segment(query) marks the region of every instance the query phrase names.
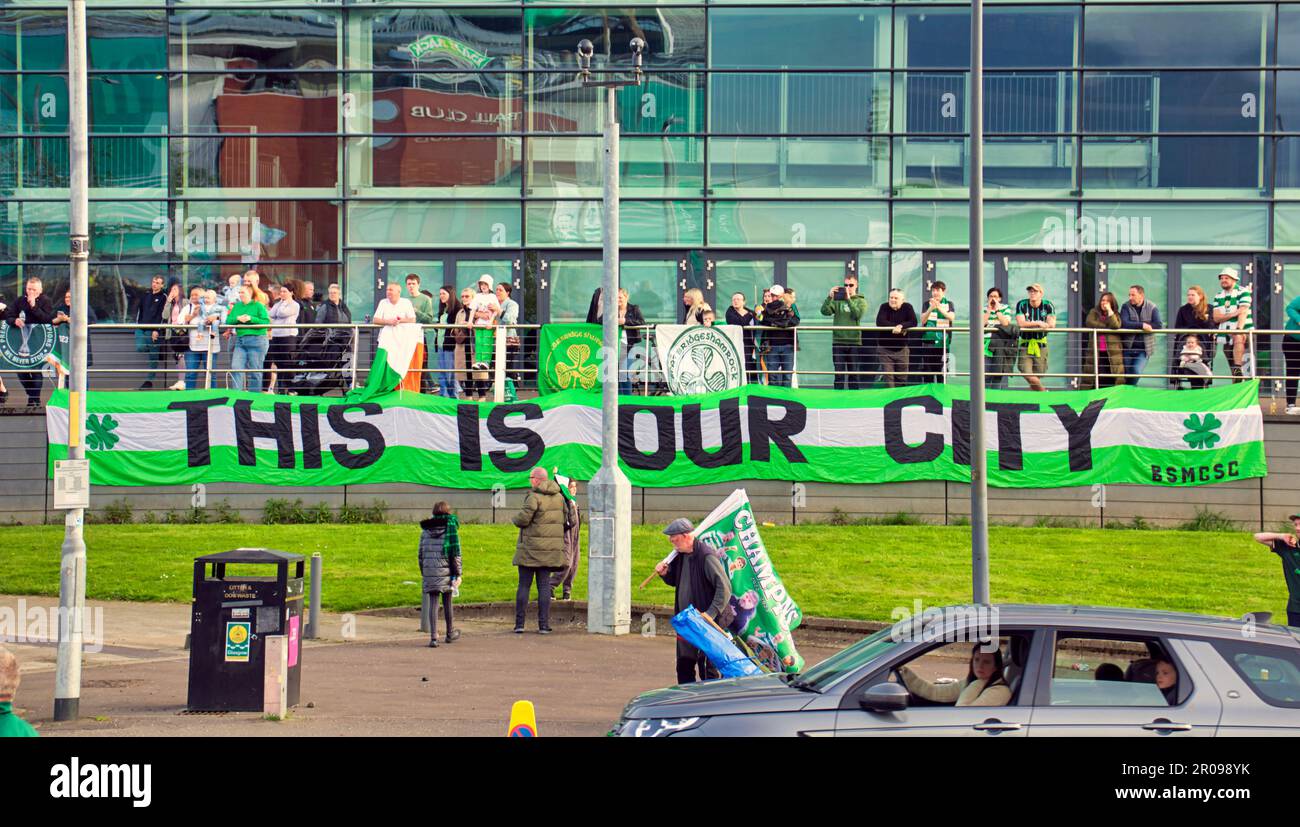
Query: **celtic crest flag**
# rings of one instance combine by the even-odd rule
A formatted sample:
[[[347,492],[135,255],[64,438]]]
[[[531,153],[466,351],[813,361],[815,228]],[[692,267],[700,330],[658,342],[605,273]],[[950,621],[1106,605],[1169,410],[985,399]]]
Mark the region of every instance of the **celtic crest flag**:
[[[795,648],[791,632],[802,622],[801,610],[787,591],[759,534],[758,525],[745,490],[737,489],[696,527],[696,536],[708,545],[726,552],[733,595],[730,603],[737,616],[728,630],[742,639],[765,665],[774,671],[800,672],[805,661]]]
[[[600,356],[602,345],[601,326],[596,324],[550,324],[542,326],[539,345],[538,384],[540,394],[566,390],[600,392]]]
[[[700,325],[658,325],[655,330],[657,351],[668,389],[675,395],[691,395],[717,392],[742,387],[745,383],[745,363],[741,328],[737,325],[706,326]]]

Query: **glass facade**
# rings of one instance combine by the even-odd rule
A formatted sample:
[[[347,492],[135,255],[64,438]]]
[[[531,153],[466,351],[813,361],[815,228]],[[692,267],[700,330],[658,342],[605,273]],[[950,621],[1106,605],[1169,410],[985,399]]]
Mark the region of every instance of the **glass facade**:
[[[615,94],[621,130],[622,239],[656,318],[675,318],[662,292],[701,288],[716,307],[776,279],[799,289],[804,319],[817,322],[822,291],[856,268],[874,304],[896,283],[920,306],[936,260],[965,261],[969,167],[969,5],[932,2],[665,2],[617,7],[595,2],[285,2],[90,0],[92,302],[102,320],[120,320],[154,272],[189,283],[216,282],[253,260],[271,276],[341,283],[359,318],[369,311],[389,265],[464,283],[479,262],[500,262],[524,295],[526,321],[572,318],[588,305],[601,233],[603,91],[581,86],[575,48],[584,37],[595,44],[594,72],[628,70],[632,36],[647,40],[645,83]],[[1230,250],[1251,281],[1281,278],[1283,253],[1300,250],[1300,3],[1000,3],[985,6],[985,230],[991,280],[1019,299],[1017,260],[1052,270],[1053,300],[1076,325],[1108,280],[1105,267],[1131,255],[1101,240],[1081,253],[1073,234],[1079,226],[1133,226],[1155,266],[1139,268],[1172,319],[1195,258]],[[9,1],[0,10],[0,295],[12,296],[28,274],[64,282],[68,216],[66,21],[57,0]],[[809,364],[821,365],[827,343],[807,345]]]

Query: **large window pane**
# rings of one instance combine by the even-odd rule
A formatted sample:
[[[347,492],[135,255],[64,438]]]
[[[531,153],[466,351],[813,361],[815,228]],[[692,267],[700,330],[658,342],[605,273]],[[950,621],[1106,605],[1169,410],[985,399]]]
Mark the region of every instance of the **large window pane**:
[[[624,87],[615,90],[616,117],[623,134],[647,134],[696,133],[704,130],[704,74],[684,72],[645,73],[643,84]],[[580,77],[571,72],[537,72],[528,75],[528,114],[527,127],[528,132],[602,134],[605,117],[606,93],[603,89],[583,86]]]
[[[228,135],[217,138],[172,139],[172,173],[178,192],[182,194],[205,189],[336,189],[338,185],[338,155],[337,140],[334,136],[322,137],[284,136],[251,134],[247,137]]]
[[[174,10],[170,17],[171,68],[195,71],[235,68],[245,71],[261,69],[331,69],[336,66],[338,51],[338,15],[334,11],[256,10]]]
[[[518,247],[521,243],[520,210],[518,202],[353,201],[348,206],[349,244],[404,245],[419,246],[440,245],[458,247]]]
[[[1125,72],[1085,73],[1083,83],[1083,123],[1085,132],[1256,132],[1265,117],[1260,110],[1265,100],[1262,87],[1262,73],[1255,71],[1229,71],[1217,72],[1180,71],[1176,72]]]
[[[885,202],[735,202],[720,201],[709,204],[709,235],[711,244],[721,246],[763,246],[787,248],[812,247],[882,247],[888,244],[888,210]]]
[[[1079,17],[1079,9],[1068,7],[1017,7],[1013,9],[986,9],[984,24],[984,60],[987,68],[1067,68],[1075,65],[1075,43]],[[970,12],[968,8],[900,8],[895,15],[895,62],[898,67],[921,68],[965,68],[970,66]]]
[[[586,38],[594,44],[593,70],[607,67],[630,68],[634,62],[629,44],[633,37],[641,37],[647,44],[643,57],[643,66],[650,68],[684,68],[704,66],[704,9],[583,9],[535,8],[524,10],[529,67],[577,70],[577,43]]]
[[[620,140],[620,180],[626,196],[667,195],[701,195],[703,183],[702,162],[702,141],[697,139],[633,137]],[[594,137],[534,137],[527,138],[527,192],[534,197],[598,197],[602,195],[604,178],[603,139]]]
[[[205,256],[216,260],[237,262],[248,256],[238,249],[232,251],[228,242],[232,226],[242,239],[246,234],[258,260],[331,260],[339,258],[338,205],[326,200],[224,200],[220,201],[177,201],[172,221],[174,232],[186,232],[186,221],[204,222]],[[225,233],[226,243],[220,244],[221,233]]]
[[[1264,141],[1256,137],[1137,137],[1117,138],[1085,138],[1083,148],[1083,186],[1086,195],[1106,190],[1128,190],[1152,196],[1196,195],[1186,190],[1219,190],[1213,194],[1222,197],[1257,197],[1263,185],[1261,159]]]
[[[625,200],[620,203],[620,242],[625,247],[660,247],[699,246],[703,244],[703,202]],[[599,247],[602,241],[603,219],[602,201],[565,200],[561,201],[535,201],[527,203],[527,245],[534,246]]]
[[[889,110],[889,75],[885,73],[848,74],[712,73],[710,77],[710,130],[716,134],[838,134],[863,135],[886,130]]]
[[[1052,72],[998,72],[986,74],[984,81],[985,133],[991,135],[1002,133],[1067,133],[1072,131],[1075,120],[1075,79],[1072,71]],[[896,82],[904,91],[903,97],[894,104],[895,130],[913,133],[966,134],[969,130],[967,72],[919,73],[895,74]]]
[[[52,11],[10,10],[0,11],[0,69],[61,70],[66,69],[67,43],[67,27],[66,12]]]
[[[435,70],[450,71],[482,71],[488,69],[518,68],[522,59],[520,54],[521,18],[517,10],[434,8],[377,12],[367,21],[362,21],[368,30],[370,45],[368,56],[359,52],[350,57],[352,68],[389,68],[415,72]]]
[[[266,73],[241,73],[226,74],[176,74],[171,76],[171,93],[176,104],[171,113],[171,129],[178,132],[251,134],[312,132],[319,133],[335,133],[338,129],[338,74],[328,72]],[[168,108],[165,99],[153,111],[164,118]],[[152,92],[166,94],[166,88]]]
[[[1190,203],[1168,204],[1108,202],[1085,202],[1083,217],[1097,223],[1118,217],[1134,217],[1149,218],[1151,229],[1148,235],[1155,249],[1213,249],[1228,248],[1249,250],[1266,245],[1267,217],[1267,204],[1236,204]]]
[[[1268,45],[1271,41],[1274,7],[1270,5],[1198,5],[1181,6],[1122,6],[1090,5],[1085,8],[1084,27],[1085,34],[1084,53],[1085,65],[1091,67],[1262,66],[1268,63]]]
[[[88,42],[88,67],[90,71],[126,69],[164,69],[168,64],[165,13],[161,11],[105,12],[94,8],[87,13]]]
[[[715,69],[776,68],[822,68],[855,69],[887,68],[889,63],[888,9],[870,8],[790,8],[786,9],[719,9],[709,14],[710,66]]]
[[[714,138],[709,141],[709,187],[715,194],[760,197],[821,197],[842,194],[844,190],[855,190],[855,194],[886,195],[889,184],[888,171],[888,141],[884,139],[806,137],[802,138]]]

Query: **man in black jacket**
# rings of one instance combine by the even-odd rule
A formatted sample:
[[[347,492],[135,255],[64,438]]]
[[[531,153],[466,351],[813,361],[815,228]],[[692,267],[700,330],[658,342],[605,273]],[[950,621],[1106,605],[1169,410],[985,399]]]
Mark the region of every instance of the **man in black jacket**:
[[[164,279],[162,275],[154,275],[151,281],[151,292],[143,295],[137,304],[134,323],[141,325],[157,325],[163,323],[163,312],[167,299],[164,290]],[[148,360],[149,372],[139,390],[152,389],[155,376],[160,360],[161,338],[159,328],[149,330],[136,330],[135,335],[137,352],[146,354]]]
[[[11,325],[21,330],[32,325],[52,325],[55,317],[54,309],[51,300],[42,293],[42,283],[39,278],[31,277],[26,282],[24,295],[15,301],[6,311],[5,320]],[[27,405],[30,408],[39,406],[43,387],[43,378],[41,372],[28,372],[18,374],[28,398]],[[52,328],[49,335],[53,335]]]
[[[767,368],[769,372],[769,383],[774,386],[790,387],[794,366],[795,327],[800,323],[791,306],[792,302],[787,301],[786,289],[780,285],[772,285],[771,290],[773,300],[764,307],[763,326],[777,329],[764,331],[763,336],[765,343],[769,345],[767,360]]]
[[[725,630],[735,618],[730,603],[732,593],[724,553],[695,538],[693,525],[687,518],[678,518],[670,523],[663,532],[671,540],[675,553],[671,562],[657,564],[655,570],[668,585],[675,587],[674,613],[679,612],[692,605],[702,614]],[[700,681],[716,678],[720,675],[702,652],[679,636],[677,640],[676,672],[679,684],[695,682],[697,669]]]
[[[917,326],[918,320],[914,308],[904,300],[903,290],[895,288],[889,291],[887,303],[880,305],[876,319],[876,326],[890,329],[877,332],[877,352],[882,375],[889,387],[911,384],[910,377],[905,375],[909,368],[911,330]]]

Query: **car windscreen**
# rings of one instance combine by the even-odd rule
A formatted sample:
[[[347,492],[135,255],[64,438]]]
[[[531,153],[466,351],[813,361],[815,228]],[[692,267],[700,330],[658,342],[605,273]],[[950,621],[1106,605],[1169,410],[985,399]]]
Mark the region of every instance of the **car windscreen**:
[[[896,647],[898,643],[892,634],[894,627],[887,627],[830,657],[798,676],[802,682],[820,691],[825,689]]]

